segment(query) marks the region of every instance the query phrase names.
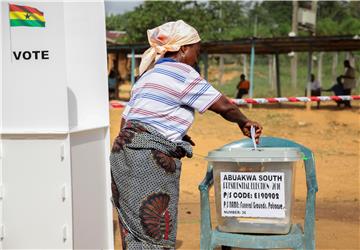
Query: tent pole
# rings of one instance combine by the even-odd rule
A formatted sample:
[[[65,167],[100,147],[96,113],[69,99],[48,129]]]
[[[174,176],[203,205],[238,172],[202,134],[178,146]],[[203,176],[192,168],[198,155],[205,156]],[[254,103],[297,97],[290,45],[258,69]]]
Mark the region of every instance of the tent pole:
[[[251,50],[250,67],[250,94],[249,92],[250,98],[253,98],[254,79],[254,68],[255,52],[255,42],[253,38],[252,41]],[[252,104],[250,104],[249,107],[252,108]]]

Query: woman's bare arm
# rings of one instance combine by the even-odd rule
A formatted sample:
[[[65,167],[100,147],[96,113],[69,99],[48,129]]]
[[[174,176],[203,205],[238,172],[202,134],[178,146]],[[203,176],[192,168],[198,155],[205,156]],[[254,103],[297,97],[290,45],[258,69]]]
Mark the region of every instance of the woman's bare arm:
[[[251,137],[250,132],[251,125],[255,127],[256,134],[255,136],[257,144],[262,131],[262,126],[258,123],[250,120],[241,112],[237,106],[229,101],[225,96],[221,96],[220,99],[211,106],[210,106],[209,110],[221,115],[223,118],[231,122],[237,123],[239,127],[242,131],[245,136]]]

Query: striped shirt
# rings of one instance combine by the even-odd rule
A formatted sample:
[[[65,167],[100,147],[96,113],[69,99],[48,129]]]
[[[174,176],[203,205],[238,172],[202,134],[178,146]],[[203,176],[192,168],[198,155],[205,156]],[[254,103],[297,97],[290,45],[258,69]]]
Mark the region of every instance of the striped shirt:
[[[154,67],[141,76],[134,86],[131,93],[131,98],[126,107],[123,113],[124,120],[136,120],[154,127],[169,140],[174,141],[180,141],[194,121],[194,111],[196,110],[200,113],[204,112],[221,97],[221,93],[211,86],[207,81],[200,77],[199,73],[190,66],[186,64],[180,63],[168,58],[158,60]]]

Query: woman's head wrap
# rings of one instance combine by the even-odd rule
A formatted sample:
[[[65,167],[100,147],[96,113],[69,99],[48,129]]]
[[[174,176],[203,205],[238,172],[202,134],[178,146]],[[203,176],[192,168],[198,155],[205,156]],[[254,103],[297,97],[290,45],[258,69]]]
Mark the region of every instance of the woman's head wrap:
[[[165,53],[169,51],[174,52],[179,51],[181,46],[186,45],[197,43],[201,40],[199,36],[197,31],[191,26],[181,20],[166,23],[153,29],[147,30],[148,40],[151,47],[145,51],[142,57],[139,69],[140,76],[159,59],[163,57]]]

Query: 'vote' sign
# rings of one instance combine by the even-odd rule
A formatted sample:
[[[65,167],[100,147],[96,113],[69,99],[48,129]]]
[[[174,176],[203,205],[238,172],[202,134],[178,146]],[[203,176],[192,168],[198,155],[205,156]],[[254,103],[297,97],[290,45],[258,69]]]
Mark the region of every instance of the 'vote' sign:
[[[17,60],[48,60],[49,58],[49,51],[47,50],[35,50],[33,51],[13,51],[13,55],[16,61]]]

